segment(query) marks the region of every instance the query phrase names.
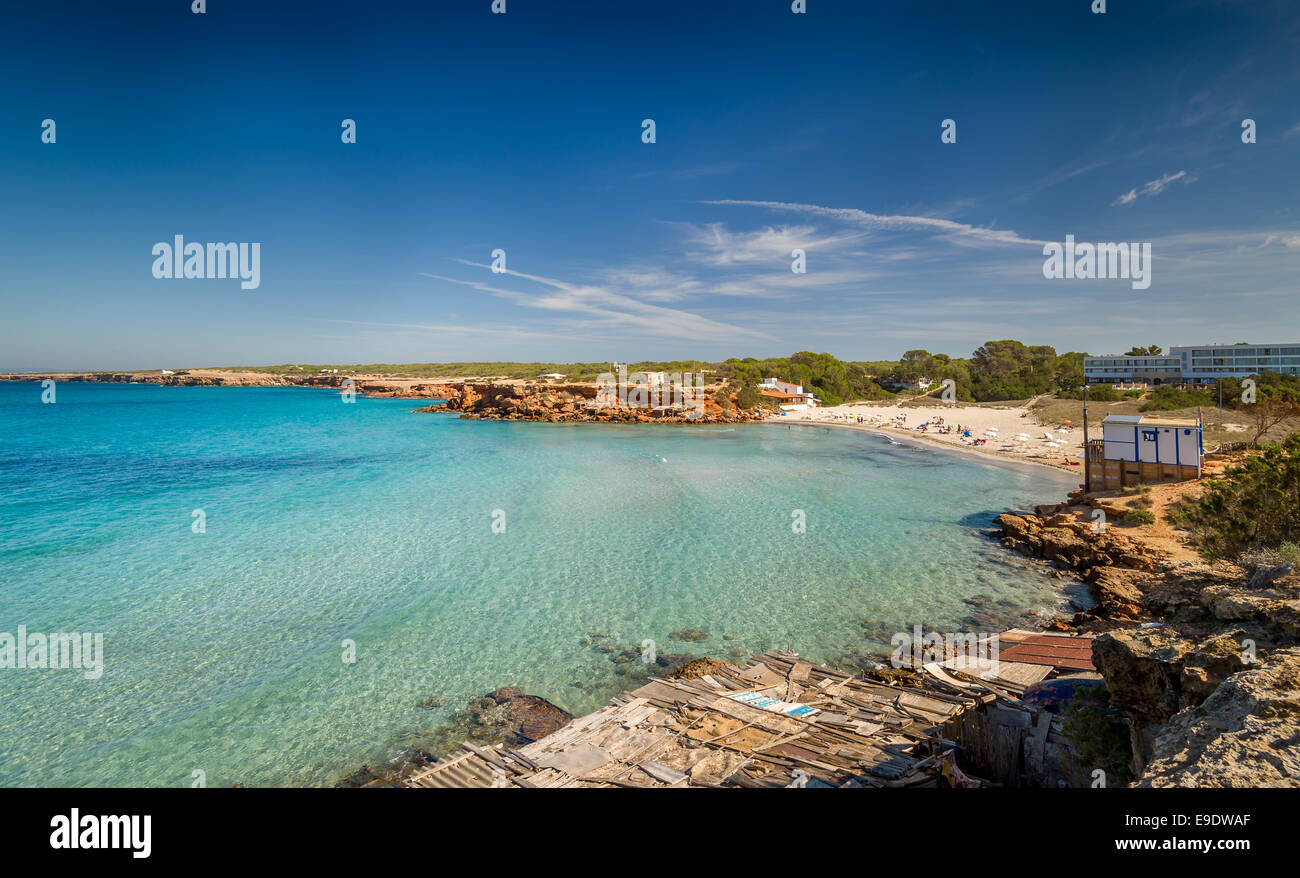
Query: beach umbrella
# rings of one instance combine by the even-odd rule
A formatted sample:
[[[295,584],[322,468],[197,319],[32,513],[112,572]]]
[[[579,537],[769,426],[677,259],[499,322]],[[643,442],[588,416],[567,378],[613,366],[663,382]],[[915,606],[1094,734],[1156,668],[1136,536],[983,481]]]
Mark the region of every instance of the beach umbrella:
[[[1046,447],[1057,448],[1061,447],[1060,443],[1053,441],[1044,443]]]
[[[1020,434],[1014,437],[1017,442],[1024,443],[1030,441],[1030,437],[1024,434]]]
[[[1057,432],[1063,434],[1067,434],[1070,432],[1068,428],[1064,427],[1060,427]]]

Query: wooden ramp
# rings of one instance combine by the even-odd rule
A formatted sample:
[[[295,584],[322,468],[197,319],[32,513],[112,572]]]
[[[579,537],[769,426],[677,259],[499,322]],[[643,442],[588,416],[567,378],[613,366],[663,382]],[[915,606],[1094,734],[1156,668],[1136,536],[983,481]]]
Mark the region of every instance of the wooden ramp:
[[[574,720],[553,734],[516,750],[465,746],[466,750],[409,777],[404,784],[421,788],[485,786],[552,787],[896,787],[936,785],[943,763],[939,758],[953,746],[939,737],[938,729],[953,716],[993,696],[992,688],[920,678],[928,688],[909,688],[868,681],[809,663],[793,653],[774,652],[759,656],[748,666],[723,665],[698,678],[655,678],[634,692],[617,695],[607,707]]]

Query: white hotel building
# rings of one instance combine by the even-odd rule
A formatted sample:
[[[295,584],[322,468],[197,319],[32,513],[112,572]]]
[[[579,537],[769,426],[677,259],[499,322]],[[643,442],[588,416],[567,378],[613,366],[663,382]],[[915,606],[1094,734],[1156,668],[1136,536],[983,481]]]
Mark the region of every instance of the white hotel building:
[[[1101,383],[1192,384],[1210,384],[1220,378],[1234,377],[1241,378],[1267,371],[1300,376],[1300,343],[1274,345],[1211,345],[1172,347],[1167,354],[1148,356],[1089,356],[1084,359],[1085,381],[1089,384]]]

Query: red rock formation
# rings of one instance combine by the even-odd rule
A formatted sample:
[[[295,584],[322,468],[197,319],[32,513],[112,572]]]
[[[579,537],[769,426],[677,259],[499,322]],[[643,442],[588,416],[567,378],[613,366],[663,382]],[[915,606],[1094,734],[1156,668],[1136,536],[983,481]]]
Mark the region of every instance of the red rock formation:
[[[710,397],[706,398],[703,415],[696,419],[693,408],[658,407],[653,409],[597,405],[598,388],[590,385],[507,385],[465,383],[439,388],[439,394],[447,401],[416,409],[417,412],[460,412],[463,418],[555,422],[603,422],[626,423],[656,422],[708,424],[745,422],[762,419],[768,413],[762,410],[724,410]]]

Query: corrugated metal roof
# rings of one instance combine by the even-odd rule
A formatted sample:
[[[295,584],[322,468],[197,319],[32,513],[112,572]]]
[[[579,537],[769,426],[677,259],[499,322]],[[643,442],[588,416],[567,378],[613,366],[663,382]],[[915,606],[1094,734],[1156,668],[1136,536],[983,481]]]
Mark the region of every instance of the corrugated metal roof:
[[[501,787],[505,772],[472,753],[466,752],[440,762],[431,767],[408,778],[406,782],[408,786],[424,788],[492,788],[495,783]]]
[[[1199,426],[1198,421],[1191,419],[1183,419],[1144,415],[1126,415],[1110,414],[1103,420],[1103,424],[1108,423],[1131,425],[1156,426],[1194,427]]]
[[[935,785],[938,770],[929,748],[916,745],[955,714],[974,704],[982,691],[994,692],[992,682],[953,688],[928,679],[922,689],[891,686],[812,664],[792,653],[766,653],[749,667],[717,662],[699,677],[654,677],[634,693],[620,694],[607,706],[517,750],[461,745],[467,750],[405,778],[407,787],[433,788],[510,786],[527,788],[565,786],[602,787],[786,787],[811,780],[830,786]],[[818,710],[803,716],[776,712],[776,707],[789,702],[804,705],[811,700]],[[747,693],[768,696],[749,705],[731,696]]]
[[[1000,651],[999,660],[1050,666],[1060,669],[1096,671],[1092,658],[1092,636],[1075,637],[1051,635],[1030,635],[1017,643]]]

